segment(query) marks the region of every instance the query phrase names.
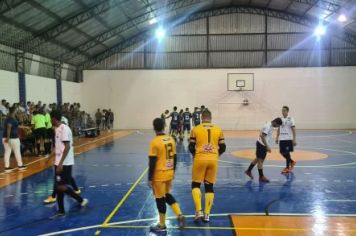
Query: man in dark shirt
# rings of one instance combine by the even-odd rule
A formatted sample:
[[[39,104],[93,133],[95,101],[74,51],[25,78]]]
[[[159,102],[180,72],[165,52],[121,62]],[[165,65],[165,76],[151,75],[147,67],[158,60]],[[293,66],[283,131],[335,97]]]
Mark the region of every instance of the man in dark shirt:
[[[194,126],[196,126],[200,124],[201,123],[200,116],[200,112],[198,111],[198,107],[196,107],[195,106],[194,111],[192,115],[193,122]]]

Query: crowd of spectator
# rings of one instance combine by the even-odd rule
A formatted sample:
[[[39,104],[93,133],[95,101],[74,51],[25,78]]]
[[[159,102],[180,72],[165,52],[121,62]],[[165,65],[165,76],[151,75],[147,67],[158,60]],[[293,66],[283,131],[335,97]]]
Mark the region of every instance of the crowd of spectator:
[[[0,130],[2,129],[5,134],[7,128],[5,122],[10,116],[17,122],[16,127],[19,139],[21,142],[21,152],[29,151],[33,154],[46,156],[50,153],[51,145],[53,138],[53,130],[49,113],[53,110],[59,110],[63,113],[62,122],[66,123],[72,129],[74,137],[80,135],[82,130],[93,128],[110,131],[113,127],[114,115],[111,109],[98,110],[95,115],[95,122],[91,115],[82,110],[80,103],[66,103],[59,105],[55,103],[45,104],[40,101],[36,103],[30,101],[25,104],[21,103],[15,103],[11,104],[3,98],[0,105]]]

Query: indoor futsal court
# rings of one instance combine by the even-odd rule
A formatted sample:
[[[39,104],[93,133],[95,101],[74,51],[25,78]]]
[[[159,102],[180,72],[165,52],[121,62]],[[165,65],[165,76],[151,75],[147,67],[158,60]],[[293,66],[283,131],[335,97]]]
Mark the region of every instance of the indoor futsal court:
[[[112,235],[273,236],[356,236],[356,0],[0,0],[0,159],[0,235]]]

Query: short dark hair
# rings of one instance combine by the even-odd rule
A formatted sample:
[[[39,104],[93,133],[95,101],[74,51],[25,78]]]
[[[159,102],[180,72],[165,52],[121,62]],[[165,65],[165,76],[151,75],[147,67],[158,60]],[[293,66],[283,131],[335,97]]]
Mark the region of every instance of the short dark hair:
[[[52,110],[50,114],[51,118],[57,119],[55,120],[60,121],[61,121],[62,116],[62,112],[59,110],[53,110],[53,112]]]
[[[159,132],[164,130],[164,123],[163,119],[159,118],[155,118],[153,121],[153,126],[155,131]]]
[[[287,106],[283,106],[282,109],[286,109],[289,113],[289,107]]]
[[[190,109],[188,108],[184,109],[187,111]]]
[[[279,118],[275,118],[272,122],[273,122],[280,126],[281,124],[282,126],[282,119],[278,117]]]
[[[207,117],[211,118],[211,113],[208,109],[204,109],[202,112],[202,117]]]
[[[175,107],[174,105],[173,110],[176,111],[177,109],[176,105]]]

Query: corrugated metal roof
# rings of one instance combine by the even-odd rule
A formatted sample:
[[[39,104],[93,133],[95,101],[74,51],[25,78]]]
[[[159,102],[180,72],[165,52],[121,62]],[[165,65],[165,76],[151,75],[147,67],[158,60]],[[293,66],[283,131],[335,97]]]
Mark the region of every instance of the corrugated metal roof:
[[[171,66],[175,68],[180,64],[184,68],[186,63],[182,58],[187,57],[195,66],[201,67],[200,60],[204,61],[209,59],[199,52],[208,48],[207,41],[209,41],[209,50],[222,51],[213,56],[214,66],[218,65],[216,58],[225,59],[219,53],[225,53],[230,50],[265,50],[265,18],[264,11],[274,11],[267,18],[268,44],[267,50],[286,50],[302,40],[298,32],[313,32],[313,24],[300,25],[294,18],[317,21],[321,16],[328,16],[324,21],[335,20],[340,12],[347,12],[348,21],[339,26],[334,26],[342,30],[341,36],[347,30],[351,37],[347,46],[355,47],[356,41],[356,28],[355,13],[348,11],[354,6],[354,2],[345,0],[321,1],[277,0],[170,0],[163,1],[150,0],[29,0],[15,5],[10,1],[5,5],[0,13],[0,42],[8,46],[55,59],[61,59],[65,62],[80,65],[88,60],[93,64],[103,55],[108,56],[121,53],[116,49],[121,43],[130,46],[131,39],[136,44],[135,38],[160,24],[171,27],[168,33],[178,37],[168,37],[164,49],[169,54],[158,56],[166,60],[178,60],[179,62],[168,61],[160,65],[165,68]],[[204,11],[212,12],[213,8],[221,10],[221,14],[207,15],[203,18],[190,22],[185,22]],[[251,62],[256,62],[256,66],[261,65],[260,60],[254,59],[259,52],[244,53],[242,57]],[[246,8],[238,13],[224,12],[227,7]],[[354,57],[352,52],[345,52],[345,63],[351,63]],[[155,17],[160,23],[149,25],[149,20]],[[242,60],[232,52],[228,56],[234,58],[235,62]],[[344,44],[335,40],[331,42],[332,47]],[[299,60],[302,56],[296,52],[291,58]],[[284,21],[279,18],[281,13],[288,14]],[[196,50],[198,56],[194,57],[189,52]],[[247,62],[241,66],[253,65]],[[187,37],[198,34],[202,36]],[[209,31],[206,27],[209,20]],[[339,58],[341,53],[335,54]]]

